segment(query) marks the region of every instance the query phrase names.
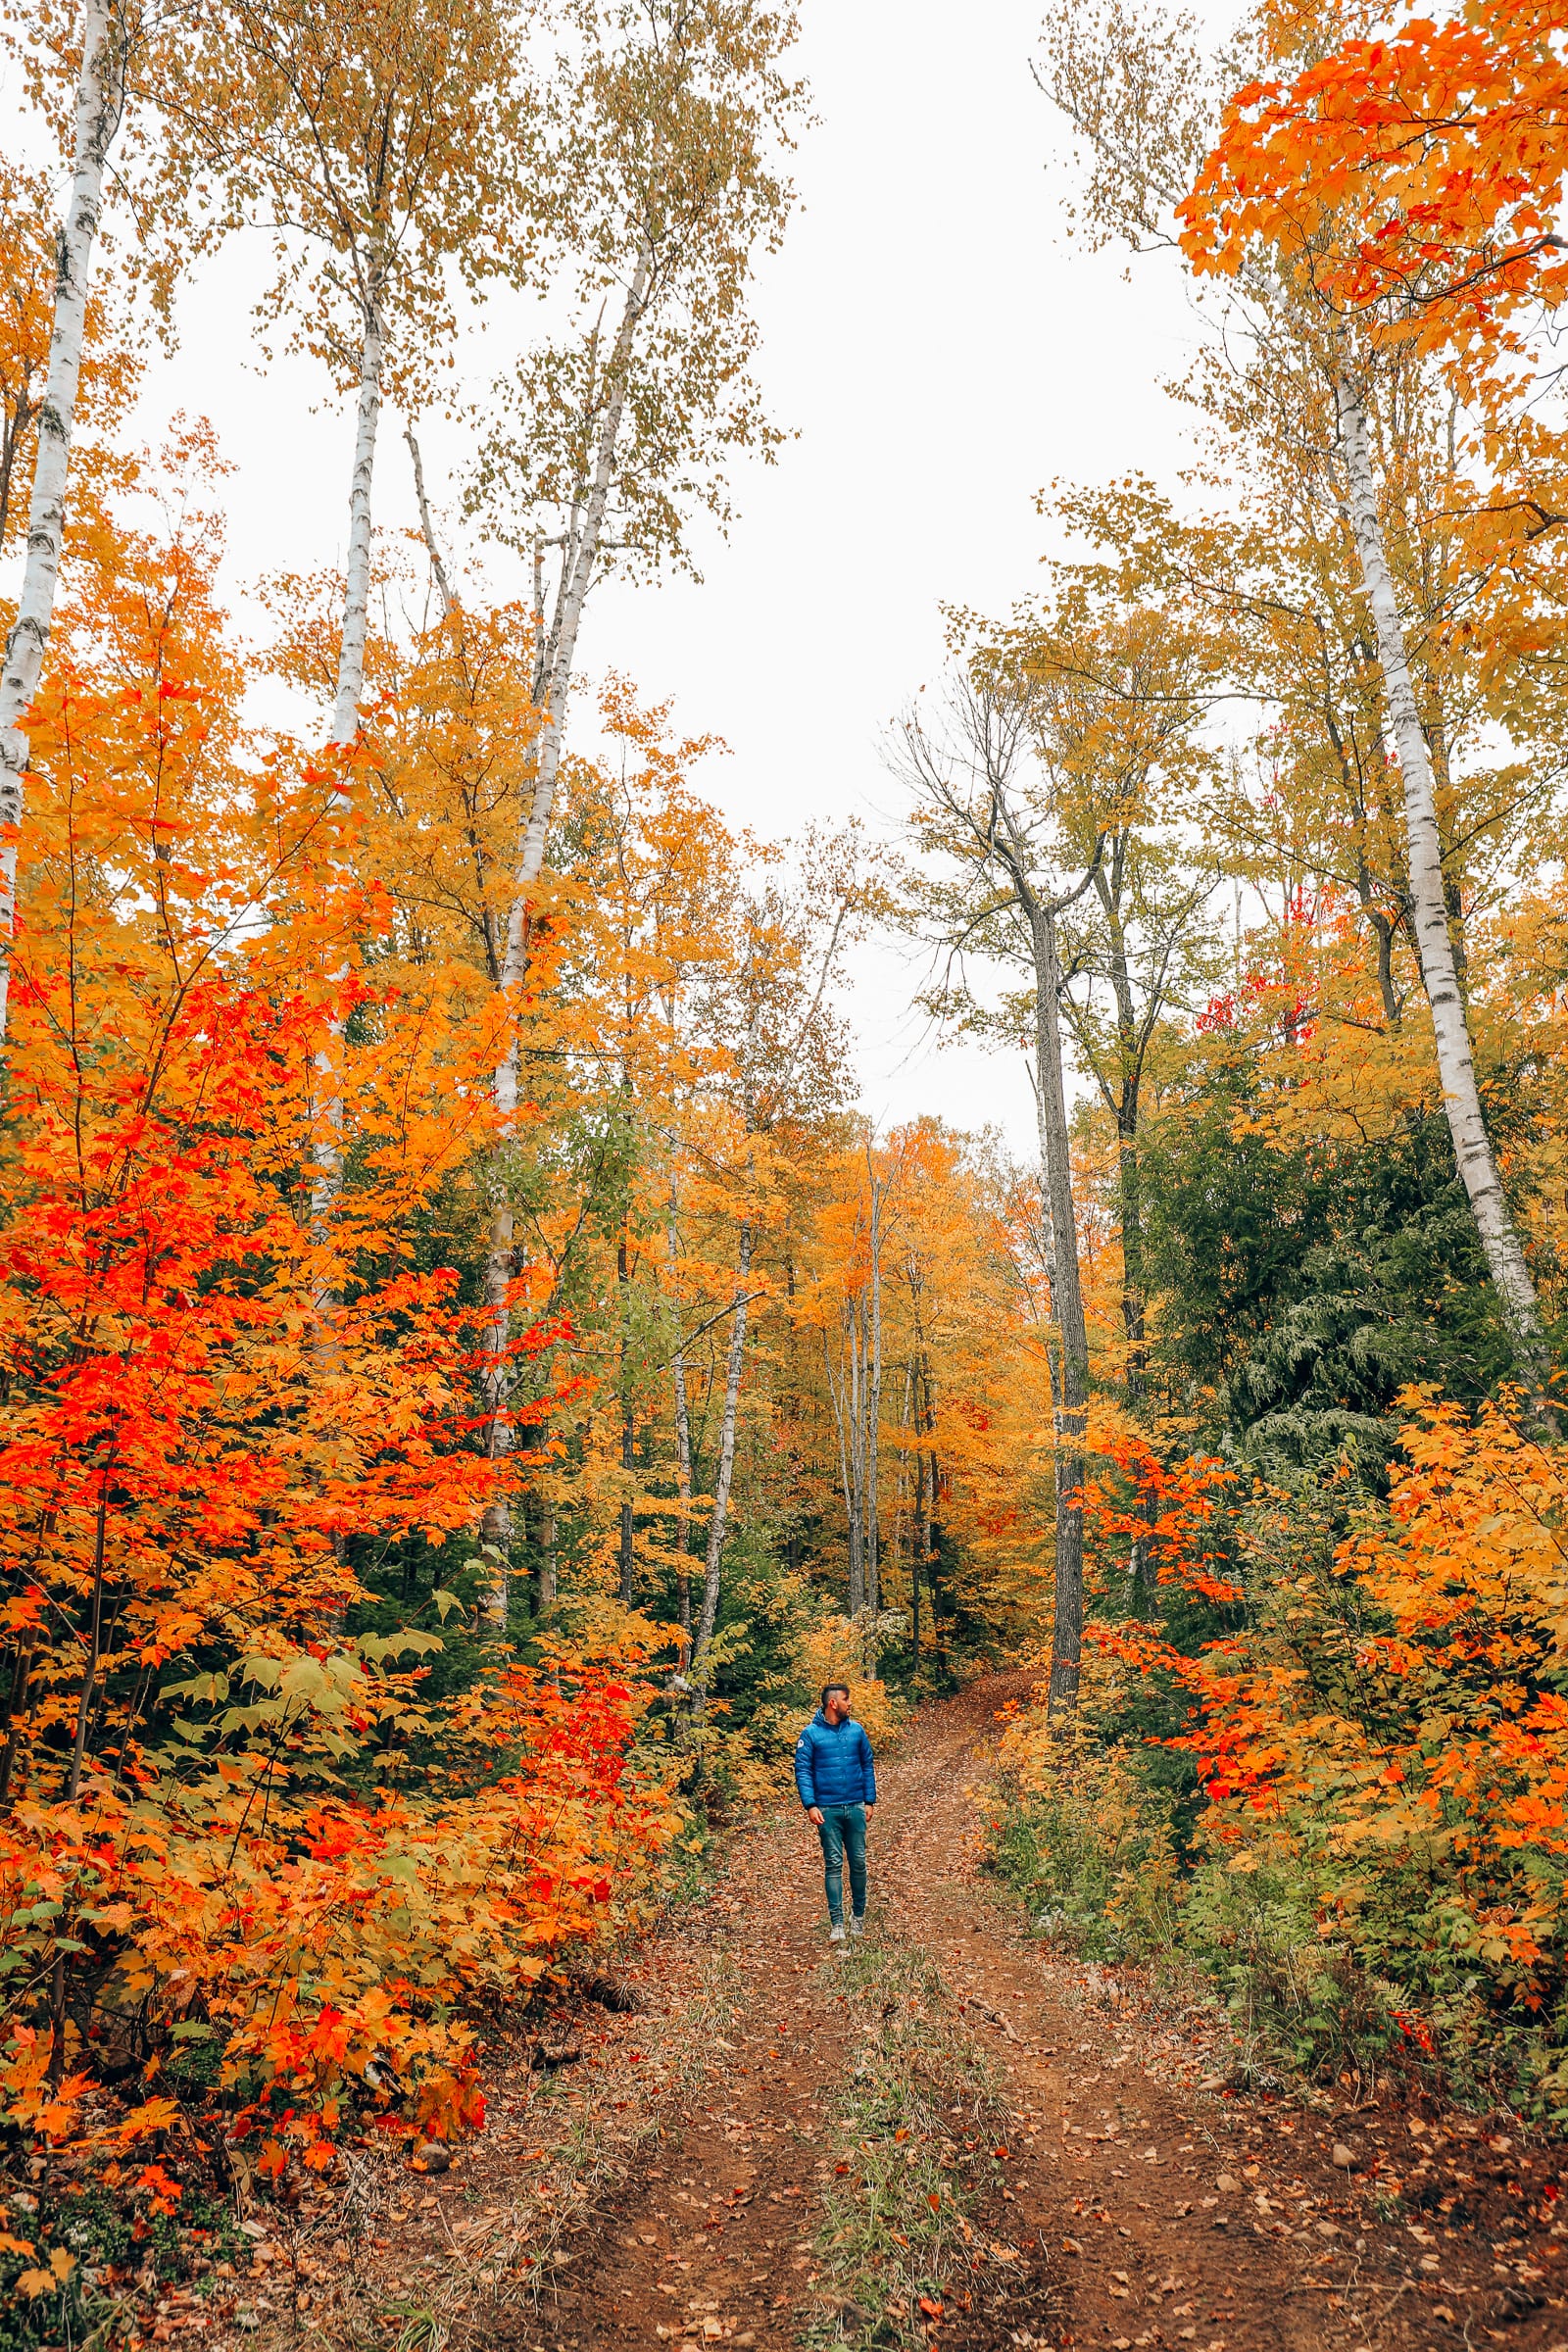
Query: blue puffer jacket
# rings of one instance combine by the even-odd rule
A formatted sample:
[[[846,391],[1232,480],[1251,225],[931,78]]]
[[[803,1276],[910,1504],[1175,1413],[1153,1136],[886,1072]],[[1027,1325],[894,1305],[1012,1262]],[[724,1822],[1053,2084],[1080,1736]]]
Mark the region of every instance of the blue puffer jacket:
[[[872,1749],[864,1728],[851,1717],[832,1726],[820,1708],[801,1734],[795,1753],[795,1776],[804,1808],[842,1806],[877,1802]]]

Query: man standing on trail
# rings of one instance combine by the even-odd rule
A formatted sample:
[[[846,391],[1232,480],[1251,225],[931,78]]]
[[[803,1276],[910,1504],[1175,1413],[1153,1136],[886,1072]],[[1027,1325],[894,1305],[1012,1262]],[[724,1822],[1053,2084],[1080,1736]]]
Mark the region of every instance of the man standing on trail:
[[[872,1749],[864,1728],[851,1717],[849,1688],[842,1684],[828,1684],[821,1692],[821,1707],[801,1734],[794,1756],[797,1788],[808,1821],[817,1829],[824,1861],[824,1881],[832,1942],[844,1942],[846,1933],[843,1915],[843,1862],[848,1854],[853,1907],[849,1933],[857,1938],[863,1934],[866,1897],[865,1843],[867,1821],[877,1798]]]

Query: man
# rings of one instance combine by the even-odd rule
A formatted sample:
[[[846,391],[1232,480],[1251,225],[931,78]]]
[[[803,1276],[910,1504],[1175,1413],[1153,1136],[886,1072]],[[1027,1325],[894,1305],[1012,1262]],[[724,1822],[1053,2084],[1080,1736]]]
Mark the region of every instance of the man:
[[[848,1855],[853,1906],[849,1932],[855,1938],[863,1935],[866,1894],[865,1842],[867,1822],[877,1796],[871,1744],[862,1726],[852,1719],[849,1688],[842,1684],[829,1684],[821,1691],[821,1707],[800,1736],[795,1754],[796,1785],[808,1821],[816,1828],[822,1850],[831,1942],[842,1943],[847,1936],[843,1914],[843,1863]]]

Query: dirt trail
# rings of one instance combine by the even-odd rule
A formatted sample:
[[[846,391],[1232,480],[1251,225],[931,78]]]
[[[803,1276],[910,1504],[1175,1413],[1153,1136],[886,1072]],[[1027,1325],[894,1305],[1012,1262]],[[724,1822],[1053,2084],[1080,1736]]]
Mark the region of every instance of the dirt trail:
[[[1194,2352],[1298,2352],[1344,2345],[1397,2352],[1506,2342],[1512,2352],[1568,2352],[1568,2320],[1553,2267],[1560,2250],[1548,2201],[1529,2241],[1497,2245],[1497,2198],[1487,2204],[1488,2138],[1451,2139],[1419,2117],[1392,2116],[1403,2182],[1353,2176],[1329,2161],[1334,2142],[1357,2137],[1355,2119],[1198,2087],[1211,2056],[1141,1997],[1135,1983],[1050,1955],[978,1875],[974,1796],[994,1746],[996,1707],[1024,1688],[996,1677],[924,1713],[901,1754],[887,1761],[870,1844],[873,1935],[921,1944],[957,2003],[961,2028],[991,2050],[1012,2114],[994,2212],[1027,2260],[997,2309],[946,2314],[932,2333],[938,2352],[991,2352],[996,2345],[1191,2346]],[[860,1958],[825,1945],[818,1846],[793,1804],[736,1840],[724,1881],[702,1913],[655,1939],[636,1969],[656,2010],[670,2011],[697,1959],[731,1967],[731,2016],[713,2066],[669,2083],[627,2175],[590,2204],[573,2257],[540,2306],[495,2310],[469,2340],[560,2352],[728,2343],[774,2352],[837,2333],[815,2252],[830,2150],[828,2108],[854,2051],[848,1991]],[[657,2017],[607,2025],[623,2070],[658,2042]],[[1489,2168],[1499,2180],[1518,2153]]]

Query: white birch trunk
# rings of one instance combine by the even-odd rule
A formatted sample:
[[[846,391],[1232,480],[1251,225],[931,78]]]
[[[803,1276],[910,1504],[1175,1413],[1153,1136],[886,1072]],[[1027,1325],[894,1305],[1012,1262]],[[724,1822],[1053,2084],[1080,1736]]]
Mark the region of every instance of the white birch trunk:
[[[1444,1103],[1459,1170],[1520,1368],[1534,1384],[1544,1378],[1547,1367],[1537,1298],[1498,1177],[1477,1084],[1464,1002],[1460,992],[1446,909],[1432,762],[1414,693],[1377,500],[1364,404],[1351,384],[1341,378],[1336,387],[1348,477],[1350,518],[1363,584],[1373,615],[1385,692],[1400,766],[1414,929],[1422,976],[1431,1010]]]
[[[67,507],[67,480],[84,339],[92,253],[101,216],[106,162],[123,113],[123,66],[112,0],[85,0],[82,27],[82,60],[74,106],[74,157],[70,198],[59,236],[53,322],[44,394],[40,405],[24,573],[16,617],[7,641],[0,676],[0,1043],[6,1032],[20,841],[29,742],[23,720],[39,688],[56,599]]]
[[[358,706],[362,697],[368,604],[372,482],[383,351],[380,323],[373,294],[366,309],[351,487],[350,525],[337,689],[326,741],[335,747],[351,746],[358,732]],[[318,1099],[313,1150],[312,1223],[315,1240],[324,1248],[342,1185],[344,1119],[343,1081],[344,1023],[333,1013],[328,1020],[326,1039],[315,1058]],[[318,1364],[328,1371],[338,1363],[336,1321],[339,1300],[331,1279],[324,1272],[318,1286],[316,1352]],[[331,806],[334,814],[345,814],[351,803],[346,778],[340,774],[333,783]],[[347,976],[347,961],[331,976],[339,982]],[[341,1632],[341,1615],[332,1624]]]
[[[596,443],[593,480],[581,508],[580,526],[568,535],[556,614],[548,645],[540,644],[536,673],[544,710],[534,789],[520,840],[501,972],[501,988],[510,995],[519,989],[525,976],[528,896],[541,871],[559,776],[565,710],[583,607],[599,557],[622,419],[632,340],[647,300],[648,267],[640,261],[628,291],[612,362],[610,394]],[[506,1358],[510,1344],[509,1292],[513,1269],[514,1218],[504,1186],[504,1169],[496,1169],[485,1275],[487,1453],[496,1460],[512,1447]],[[519,1070],[514,1037],[495,1074],[494,1091],[503,1156],[517,1108]],[[494,1527],[497,1549],[510,1551],[510,1508],[498,1495],[487,1508],[486,1524]],[[486,1616],[505,1623],[506,1597],[503,1578],[488,1597]],[[536,621],[542,621],[542,543],[535,539]],[[438,565],[438,577],[444,598],[449,594]],[[360,650],[363,686],[363,627]],[[425,512],[420,476],[421,517]]]
[[[720,1574],[733,1474],[737,1417],[749,1297],[747,1290],[753,1248],[753,1228],[749,1219],[741,1225],[735,1306],[726,1371],[726,1381],[712,1513],[706,1555],[703,1603],[693,1647],[693,1666],[701,1660],[713,1637],[720,1592]]]
[[[372,485],[383,342],[373,299],[366,311],[351,486],[350,524],[337,685],[327,743],[341,748],[353,744],[358,730],[358,706],[363,694],[368,602]],[[320,1240],[341,1188],[344,1115],[342,1094],[342,1023],[333,1015],[326,1042],[315,1057],[319,1106],[313,1148],[315,1170],[312,1194],[313,1227]],[[331,807],[334,815],[346,814],[351,801],[346,779],[339,774],[332,788]],[[317,1302],[324,1314],[335,1301],[324,1287]],[[346,965],[332,976],[341,981]]]
[[[366,308],[351,489],[350,521],[340,654],[334,706],[327,740],[332,746],[352,746],[359,728],[359,706],[363,698],[369,596],[373,478],[384,345],[378,310],[378,288],[373,288]]]
[[[582,612],[600,555],[623,418],[633,339],[648,300],[650,270],[647,256],[640,258],[627,291],[608,372],[608,397],[596,439],[593,474],[575,508],[572,527],[568,530],[555,615],[548,641],[540,648],[538,677],[544,718],[534,792],[520,847],[503,980],[505,988],[519,985],[523,975],[524,934],[527,894],[541,872],[559,774],[565,710]]]

